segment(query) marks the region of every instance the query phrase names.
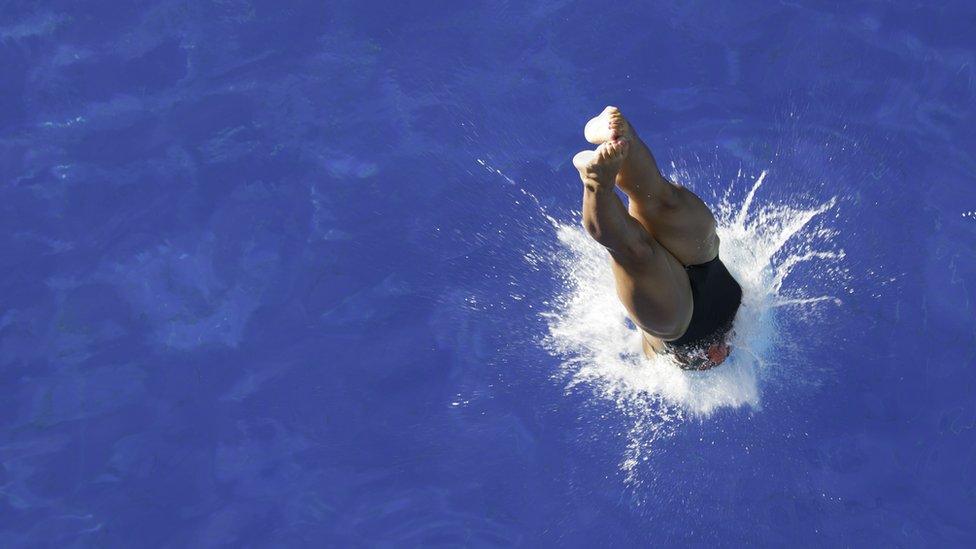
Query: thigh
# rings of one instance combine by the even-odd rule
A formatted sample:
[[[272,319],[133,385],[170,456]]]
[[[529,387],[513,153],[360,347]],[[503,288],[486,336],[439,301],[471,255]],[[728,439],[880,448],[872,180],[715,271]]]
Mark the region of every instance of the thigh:
[[[673,185],[674,191],[671,199],[666,201],[631,201],[629,211],[654,237],[665,248],[683,265],[694,265],[708,262],[718,254],[719,240],[715,230],[716,222],[712,212],[698,196],[684,187]]]
[[[683,266],[670,252],[654,239],[648,239],[645,249],[641,250],[634,257],[622,258],[613,256],[613,268],[618,296],[637,325],[647,333],[664,340],[676,339],[682,335],[690,322],[693,308],[693,300],[689,280]]]

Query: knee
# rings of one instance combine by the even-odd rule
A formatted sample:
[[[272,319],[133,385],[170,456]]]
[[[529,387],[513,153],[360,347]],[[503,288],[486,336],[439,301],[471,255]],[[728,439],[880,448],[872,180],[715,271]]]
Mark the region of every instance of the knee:
[[[678,209],[684,205],[684,202],[682,194],[682,188],[677,185],[666,180],[665,181],[664,189],[657,198],[657,205],[661,208],[668,210],[673,210]]]
[[[622,265],[629,268],[637,268],[649,264],[652,260],[656,252],[649,243],[637,241],[639,242],[630,242],[620,246],[611,252],[615,260]]]

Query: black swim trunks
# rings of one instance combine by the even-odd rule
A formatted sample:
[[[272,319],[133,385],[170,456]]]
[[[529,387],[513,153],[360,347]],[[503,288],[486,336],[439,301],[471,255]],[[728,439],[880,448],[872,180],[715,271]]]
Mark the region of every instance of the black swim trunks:
[[[702,264],[685,267],[690,283],[693,299],[693,314],[686,332],[677,340],[664,342],[666,349],[675,355],[683,367],[694,369],[710,368],[715,363],[709,364],[706,352],[709,346],[722,340],[730,329],[741,302],[742,292],[741,287],[729,272],[717,255],[713,260]]]

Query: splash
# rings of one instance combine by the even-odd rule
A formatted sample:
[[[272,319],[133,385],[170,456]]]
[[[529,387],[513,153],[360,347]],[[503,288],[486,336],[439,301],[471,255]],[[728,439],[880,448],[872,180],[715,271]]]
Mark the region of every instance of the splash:
[[[835,232],[823,224],[824,214],[835,208],[836,198],[814,207],[757,203],[756,197],[768,174],[764,171],[754,182],[741,204],[734,204],[727,194],[715,208],[723,260],[743,288],[743,301],[735,321],[732,337],[733,352],[722,366],[702,373],[681,370],[666,357],[646,358],[642,352],[640,335],[616,296],[606,251],[583,231],[577,218],[572,224],[551,219],[560,244],[547,253],[531,252],[525,258],[534,265],[554,264],[563,289],[544,314],[549,330],[543,345],[561,359],[561,372],[571,389],[593,390],[597,397],[610,400],[628,423],[627,450],[621,465],[628,481],[636,481],[639,463],[647,460],[656,441],[673,434],[688,417],[707,417],[719,408],[761,409],[761,387],[790,366],[775,358],[780,339],[781,311],[789,311],[790,320],[811,318],[821,306],[841,304],[837,297],[811,294],[795,274],[802,266],[809,273],[819,273],[834,280],[844,278],[843,251],[830,248]]]

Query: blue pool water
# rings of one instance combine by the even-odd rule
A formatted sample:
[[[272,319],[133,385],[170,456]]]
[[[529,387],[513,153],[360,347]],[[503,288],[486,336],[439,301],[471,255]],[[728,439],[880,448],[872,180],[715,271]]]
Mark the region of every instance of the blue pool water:
[[[376,2],[162,1],[0,2],[0,547],[644,546],[679,545],[973,546],[976,535],[976,10],[971,2]],[[582,124],[609,103],[620,106],[658,155],[664,169],[725,215],[723,253],[749,285],[753,316],[743,321],[740,350],[725,369],[696,377],[638,358],[595,249],[577,229],[580,185],[569,159],[583,147]]]

